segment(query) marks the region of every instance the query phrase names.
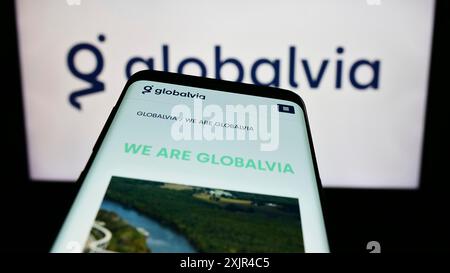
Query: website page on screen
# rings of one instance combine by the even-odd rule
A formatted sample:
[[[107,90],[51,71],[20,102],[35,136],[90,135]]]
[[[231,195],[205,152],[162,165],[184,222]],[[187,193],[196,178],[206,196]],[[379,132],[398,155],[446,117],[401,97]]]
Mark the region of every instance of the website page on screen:
[[[53,247],[52,252],[303,252],[329,252],[317,182],[304,113],[300,106],[290,101],[142,80],[130,85],[103,140],[87,173],[84,182]]]

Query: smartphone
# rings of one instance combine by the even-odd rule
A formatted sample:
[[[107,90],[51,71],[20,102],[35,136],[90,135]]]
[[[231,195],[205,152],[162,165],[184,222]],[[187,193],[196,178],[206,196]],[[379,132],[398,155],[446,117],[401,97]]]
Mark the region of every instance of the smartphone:
[[[93,149],[92,154],[78,181],[78,192],[50,252],[82,252],[105,253],[112,252],[241,253],[245,252],[278,253],[330,252],[322,207],[321,186],[305,105],[298,95],[290,91],[275,88],[155,71],[142,71],[135,74],[128,80]]]

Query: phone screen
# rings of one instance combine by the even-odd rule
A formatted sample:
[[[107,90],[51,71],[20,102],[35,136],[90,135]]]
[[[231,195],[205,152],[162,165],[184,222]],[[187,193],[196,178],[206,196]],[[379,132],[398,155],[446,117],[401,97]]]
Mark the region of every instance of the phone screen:
[[[145,80],[132,82],[125,92],[107,132],[98,147],[91,165],[86,171],[83,183],[68,215],[52,248],[52,252],[204,252],[329,252],[314,162],[305,114],[301,106],[293,101]]]

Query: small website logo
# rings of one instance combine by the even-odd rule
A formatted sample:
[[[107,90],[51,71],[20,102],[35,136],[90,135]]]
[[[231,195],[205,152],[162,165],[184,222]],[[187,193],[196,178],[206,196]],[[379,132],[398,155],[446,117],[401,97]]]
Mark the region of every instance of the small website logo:
[[[153,93],[156,95],[169,95],[188,98],[205,100],[206,96],[200,93],[196,92],[184,91],[180,91],[175,89],[161,88],[156,88],[155,90],[153,85],[146,85],[141,92],[143,94]]]
[[[151,86],[144,86],[142,93],[142,94],[151,93],[151,91],[153,87],[153,85]]]

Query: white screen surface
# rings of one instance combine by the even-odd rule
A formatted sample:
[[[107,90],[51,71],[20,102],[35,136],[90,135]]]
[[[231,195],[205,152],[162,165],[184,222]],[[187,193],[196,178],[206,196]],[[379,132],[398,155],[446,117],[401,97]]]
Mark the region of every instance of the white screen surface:
[[[18,0],[16,4],[30,172],[32,179],[74,181],[84,166],[101,128],[125,81],[128,74],[153,65],[155,69],[199,75],[215,78],[219,73],[223,79],[239,79],[239,65],[232,61],[223,63],[231,58],[242,65],[242,81],[252,83],[271,83],[300,94],[308,107],[322,181],[325,186],[369,188],[414,188],[418,186],[426,100],[433,17],[434,1],[282,1],[223,1],[212,4],[206,1],[81,1],[36,1]],[[97,77],[87,79],[77,76],[69,68],[68,61],[71,50],[76,52],[72,62],[77,71],[89,74],[97,66],[99,70]],[[103,85],[95,84],[95,93],[76,97],[79,107],[69,101],[69,96],[80,90],[92,89],[92,79]],[[90,49],[77,47],[81,45],[91,45]]]
[[[148,234],[147,245],[152,252],[329,252],[328,245],[304,114],[301,108],[293,102],[148,81],[137,81],[130,86],[89,170],[53,248],[54,252],[80,251],[97,252],[129,250],[131,246],[120,248],[111,239],[118,235],[108,219],[100,218],[99,209],[115,213],[130,224],[143,229]],[[173,242],[161,234],[161,229],[133,217],[139,212],[143,216],[172,227],[194,244],[190,247],[179,249],[180,241]],[[250,110],[253,105],[258,109],[256,119],[232,119],[225,110],[229,106],[236,106],[236,102]],[[245,139],[237,140],[237,132],[257,131],[260,137],[265,130],[262,124],[270,124],[270,138]],[[208,137],[204,130],[222,130],[223,139],[199,140],[194,127],[200,126],[202,137]],[[178,125],[186,125],[191,139],[177,139]],[[97,237],[91,236],[100,230],[109,241],[110,249]],[[199,117],[197,103],[202,103],[201,111],[205,117]],[[190,98],[189,94],[204,96],[203,100]],[[187,107],[190,111],[177,112],[178,107]],[[264,148],[263,143],[273,143],[270,149]],[[236,134],[235,140],[229,139],[229,132]],[[162,94],[160,90],[170,90],[171,94]],[[222,109],[225,114],[218,115],[216,109]],[[283,105],[287,110],[279,110],[278,104]],[[147,93],[145,86],[153,87]],[[181,93],[189,93],[185,98]]]

